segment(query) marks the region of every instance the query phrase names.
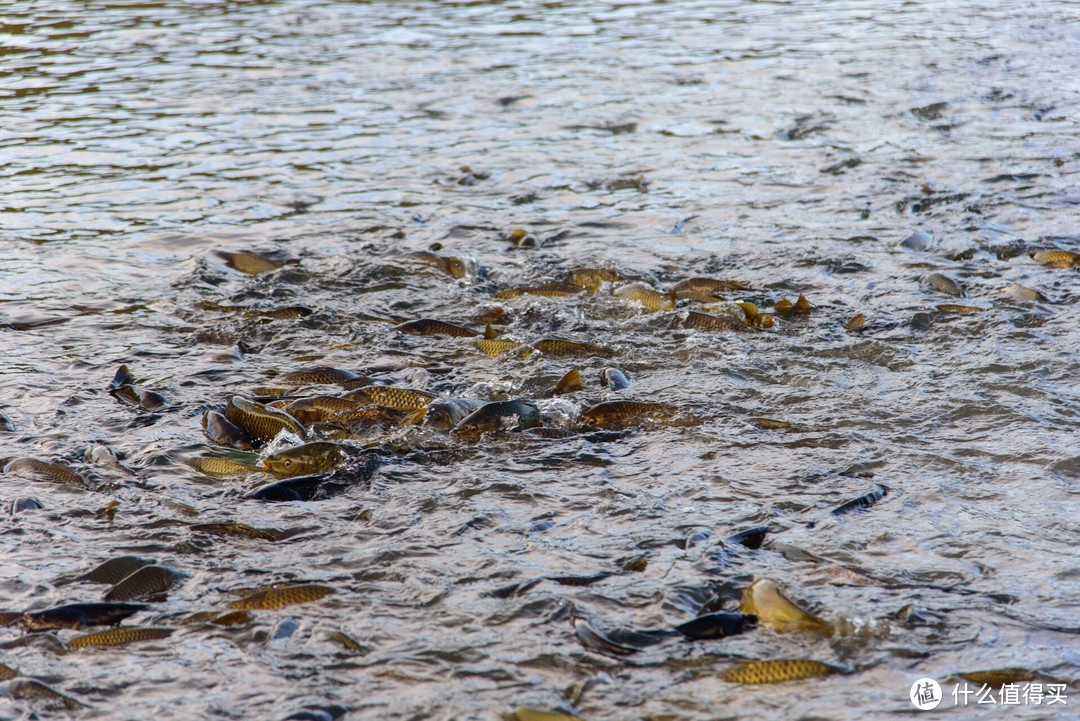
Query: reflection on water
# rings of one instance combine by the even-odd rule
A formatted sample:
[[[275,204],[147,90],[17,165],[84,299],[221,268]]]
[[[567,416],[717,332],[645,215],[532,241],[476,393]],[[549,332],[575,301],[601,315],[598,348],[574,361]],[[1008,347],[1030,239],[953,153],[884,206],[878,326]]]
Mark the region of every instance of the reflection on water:
[[[1037,249],[1075,251],[1077,22],[1062,6],[952,3],[885,9],[874,3],[621,3],[45,2],[21,2],[2,19],[0,336],[7,361],[0,371],[0,457],[62,461],[97,490],[14,471],[0,475],[7,518],[0,611],[100,600],[107,587],[71,579],[111,557],[135,554],[180,573],[167,595],[123,625],[175,628],[170,638],[60,653],[73,629],[23,637],[19,625],[4,628],[1,662],[91,706],[89,710],[40,693],[13,701],[17,709],[98,718],[117,716],[283,718],[306,707],[344,718],[498,718],[524,706],[596,718],[713,718],[722,706],[730,716],[860,718],[911,709],[906,692],[917,677],[937,678],[948,693],[960,673],[1013,667],[1051,684],[1076,677],[1071,497],[1077,475],[1077,269],[1035,262]],[[185,463],[200,455],[252,464],[259,456],[209,442],[199,419],[292,369],[330,365],[378,382],[481,400],[533,398],[548,426],[576,431],[563,439],[504,432],[473,440],[427,427],[376,428],[353,436],[355,469],[373,448],[382,464],[337,473],[316,500],[278,503],[244,499],[268,474],[211,477]],[[743,589],[763,577],[842,633],[805,635],[761,627],[717,641],[628,632],[670,629],[703,613],[737,610]],[[610,290],[638,282],[662,292],[694,276],[739,280],[750,288],[720,293],[776,316],[773,328],[713,332],[678,326],[699,299],[660,297],[657,313]],[[403,335],[391,325],[418,318],[444,320],[522,344],[553,338],[603,347],[615,354],[480,353],[473,338]],[[719,678],[740,659],[814,659],[849,672],[775,687],[738,685]],[[678,415],[617,431],[577,430],[574,415],[596,402],[619,399],[675,405]],[[329,586],[326,598],[226,617],[231,602],[269,584]],[[613,269],[622,278],[595,291],[494,297],[501,289],[554,287],[574,268]],[[233,252],[262,253],[278,268],[246,275]],[[830,511],[881,486],[889,492],[866,509]],[[733,544],[732,534],[767,525],[760,549]],[[237,532],[192,530],[198,524],[243,524],[280,540]],[[554,386],[575,367],[583,389],[553,398]],[[777,302],[808,299],[810,314],[780,315]],[[600,385],[608,366],[629,377],[625,391]],[[126,390],[108,387],[121,363],[133,374]],[[460,261],[446,266],[412,254],[426,249]],[[1047,300],[1017,300],[1016,285],[1043,293]],[[964,296],[944,291],[936,272],[963,286]],[[844,329],[861,312],[865,329]]]

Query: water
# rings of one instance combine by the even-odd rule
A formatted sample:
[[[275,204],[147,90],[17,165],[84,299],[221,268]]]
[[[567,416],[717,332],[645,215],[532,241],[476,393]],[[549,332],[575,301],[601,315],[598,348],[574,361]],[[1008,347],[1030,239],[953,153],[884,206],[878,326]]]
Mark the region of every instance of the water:
[[[169,640],[64,654],[42,639],[5,648],[0,660],[90,705],[62,712],[37,699],[6,701],[5,718],[44,712],[78,718],[278,718],[317,705],[352,718],[496,719],[525,706],[596,719],[863,718],[911,713],[907,689],[920,676],[941,680],[949,707],[958,672],[1017,667],[1071,685],[1078,671],[1073,498],[1079,471],[1077,271],[1036,265],[1031,249],[1076,249],[1078,19],[1064,3],[730,3],[26,2],[5,8],[3,23],[0,246],[0,409],[16,427],[0,436],[0,456],[61,460],[114,490],[91,492],[1,476],[4,503],[31,494],[46,507],[5,520],[0,608],[21,610],[99,598],[105,587],[61,581],[118,554],[137,553],[189,574],[166,600],[127,623],[177,627]],[[376,372],[380,381],[472,398],[532,397],[553,413],[550,389],[575,366],[586,385],[561,405],[569,413],[607,397],[674,403],[701,423],[633,431],[622,438],[544,440],[503,433],[472,444],[429,429],[382,430],[361,440],[394,448],[374,477],[324,501],[258,504],[240,496],[266,479],[208,479],[182,461],[220,451],[200,431],[200,415],[282,371],[315,364]],[[494,290],[556,280],[568,269],[599,266],[662,289],[695,275],[742,280],[755,289],[730,295],[763,308],[805,293],[814,312],[751,335],[671,330],[672,312],[652,314],[610,295],[494,300]],[[583,647],[570,622],[580,616],[600,630],[670,628],[707,610],[732,609],[755,578],[774,579],[801,603],[853,633],[824,638],[759,629],[724,641],[667,641],[623,658]],[[430,317],[466,323],[498,304],[508,313],[498,332],[522,342],[555,335],[613,348],[615,358],[482,356],[470,340],[403,336],[382,321]],[[194,611],[225,610],[235,591],[283,581],[329,584],[337,593],[316,603],[254,613],[254,623],[233,627],[180,623]],[[809,658],[843,667],[851,674],[759,688],[719,680],[734,658]],[[106,388],[121,363],[171,403],[152,413],[118,403]],[[300,263],[254,277],[230,269],[213,251],[282,250]],[[284,531],[279,543],[192,533],[187,525],[224,521]],[[204,300],[265,310],[300,304],[315,312],[295,321],[204,311]],[[437,243],[471,271],[457,280],[408,257]],[[774,528],[760,551],[718,552],[722,538],[763,523]],[[543,576],[614,574],[585,587],[545,580],[506,598],[490,592]],[[834,517],[828,510],[884,484],[890,492],[871,509]],[[964,299],[934,292],[920,279],[937,270],[964,284]],[[611,395],[597,380],[608,364],[630,376],[630,389]],[[92,445],[109,446],[134,473],[85,459]],[[1040,290],[1050,302],[1011,302],[1002,292],[1014,283]],[[393,351],[425,354],[436,372],[404,367]],[[504,238],[523,227],[547,243],[519,249]],[[1060,705],[1014,708],[1018,717],[1057,718]],[[899,245],[916,230],[934,235],[923,252]],[[769,431],[748,422],[763,416],[797,426]],[[937,311],[944,303],[978,306],[973,315]],[[862,334],[843,330],[857,312],[869,322]],[[347,650],[332,633],[346,633],[363,647]],[[116,499],[115,519],[95,514]],[[622,570],[643,555],[645,571]]]

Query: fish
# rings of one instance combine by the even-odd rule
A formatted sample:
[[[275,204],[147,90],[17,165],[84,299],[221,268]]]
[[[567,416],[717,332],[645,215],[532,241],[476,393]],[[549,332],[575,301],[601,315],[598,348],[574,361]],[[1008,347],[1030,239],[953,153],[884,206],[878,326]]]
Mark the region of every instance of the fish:
[[[677,293],[687,291],[691,292],[712,293],[723,291],[746,290],[751,289],[748,285],[738,281],[713,279],[700,277],[696,278],[692,278],[681,281],[671,288]]]
[[[538,247],[540,243],[536,236],[521,228],[517,228],[512,230],[506,239],[516,245],[524,247]]]
[[[369,404],[385,406],[400,410],[417,410],[424,407],[436,398],[436,394],[416,389],[376,385],[370,385],[353,390],[341,397],[362,402]]]
[[[574,342],[561,339],[542,339],[531,344],[532,348],[550,356],[575,355],[583,355],[587,356],[596,355],[608,357],[614,355],[611,351],[591,344]]]
[[[600,383],[602,387],[610,388],[613,391],[623,390],[629,387],[629,381],[623,372],[616,368],[611,367],[603,369],[601,373],[601,379]]]
[[[6,681],[19,676],[19,672],[14,669],[3,664],[0,664],[0,681]]]
[[[286,264],[294,264],[300,262],[295,259],[285,259],[281,256],[273,257],[269,254],[250,252],[234,252],[217,250],[213,253],[234,269],[247,274],[255,275],[275,270]]]
[[[642,283],[632,283],[612,290],[612,295],[639,303],[643,310],[650,312],[665,310],[672,310],[674,306],[674,300],[672,295],[660,293]]]
[[[2,473],[23,476],[33,480],[57,482],[86,489],[93,488],[83,476],[64,464],[48,462],[33,458],[15,458],[7,462],[2,468]]]
[[[214,535],[225,535],[240,536],[273,542],[279,539],[277,532],[259,529],[241,523],[225,523],[223,524],[198,524],[190,527],[191,531],[206,533]]]
[[[315,311],[310,308],[302,306],[288,306],[266,310],[260,310],[254,309],[248,310],[244,310],[242,314],[244,318],[258,318],[287,319],[292,320],[304,318],[312,315]]]
[[[1015,284],[1003,290],[1003,293],[1008,296],[1011,300],[1019,302],[1033,301],[1044,302],[1049,302],[1049,298],[1037,290]]]
[[[567,297],[581,293],[582,289],[580,286],[568,283],[556,283],[543,284],[536,286],[524,286],[498,291],[493,295],[501,300],[510,299],[524,295],[531,295],[547,297]]]
[[[124,386],[134,385],[135,378],[126,364],[122,364],[117,370],[112,380],[106,388],[108,390],[114,390]]]
[[[163,594],[179,581],[185,577],[181,572],[168,567],[156,565],[142,567],[115,585],[103,597],[105,601],[127,601],[157,596]]]
[[[314,442],[287,448],[263,458],[261,463],[278,478],[286,478],[330,471],[342,464],[346,458],[345,447],[339,444],[326,442]]]
[[[585,721],[579,717],[565,714],[549,712],[526,708],[523,708],[514,710],[510,717],[512,721]]]
[[[968,672],[958,674],[966,680],[993,688],[998,689],[1007,684],[1016,684],[1037,679],[1037,674],[1026,669],[1010,668]]]
[[[360,409],[367,405],[366,401],[343,396],[312,396],[288,402],[282,409],[300,423],[307,425],[322,422],[341,412]]]
[[[595,574],[586,576],[573,575],[565,576],[548,576],[543,578],[565,586],[580,587],[584,587],[603,580],[610,578],[613,574],[605,572]]]
[[[11,625],[16,622],[24,620],[24,615],[22,612],[4,611],[0,611],[0,626],[6,626]]]
[[[553,395],[560,395],[570,393],[581,390],[582,385],[580,372],[576,369],[572,369],[558,383],[553,391]]]
[[[744,591],[741,600],[739,610],[743,614],[756,616],[760,624],[782,632],[791,632],[796,631],[831,635],[832,629],[829,624],[818,617],[800,608],[783,596],[774,582],[763,579],[754,583]]]
[[[581,268],[568,271],[564,277],[565,282],[588,290],[592,292],[600,288],[604,282],[617,282],[623,279],[616,270],[593,268]]]
[[[276,376],[273,382],[280,385],[289,386],[296,386],[334,384],[355,379],[359,376],[351,371],[325,366],[318,366],[313,368],[300,369],[284,373]]]
[[[832,515],[842,515],[854,510],[869,508],[887,495],[889,489],[885,485],[880,485],[872,491],[857,498],[847,502],[835,508],[831,512]]]
[[[424,420],[424,424],[439,430],[450,430],[459,424],[464,418],[484,405],[486,401],[474,399],[456,398],[435,400],[426,406],[426,412]]]
[[[713,293],[697,291],[683,290],[681,291],[671,290],[675,300],[687,300],[700,303],[712,303],[720,300],[724,300],[724,296],[717,293]]]
[[[1054,249],[1056,250],[1049,250],[1031,251],[1029,254],[1032,259],[1041,264],[1056,268],[1070,268],[1080,266],[1080,254],[1074,252]]]
[[[525,432],[542,438],[553,439],[559,439],[571,437],[577,434],[573,430],[564,428],[539,427],[535,427],[526,430]]]
[[[755,550],[760,548],[770,530],[770,526],[762,526],[745,530],[732,535],[724,539],[722,543],[729,546],[738,544],[750,549]]]
[[[792,313],[796,315],[807,315],[811,312],[811,307],[804,295],[800,294],[792,309]]]
[[[858,332],[864,330],[866,326],[865,316],[861,313],[859,313],[846,323],[844,327],[847,330],[851,332]]]
[[[254,472],[266,472],[267,469],[226,458],[218,457],[196,457],[185,460],[186,464],[194,468],[205,475],[217,478],[224,478],[245,475]]]
[[[485,325],[493,325],[498,324],[503,320],[504,314],[504,309],[499,306],[493,306],[487,311],[480,315],[473,318],[475,322]]]
[[[29,631],[40,631],[58,629],[73,629],[101,625],[117,625],[130,616],[149,607],[144,604],[114,603],[75,603],[38,611],[27,612],[22,615]]]
[[[393,330],[411,335],[423,336],[440,335],[455,337],[475,337],[482,334],[474,330],[442,321],[430,319],[417,319],[394,326]]]
[[[476,345],[479,350],[489,356],[496,356],[502,353],[520,347],[522,343],[505,339],[480,339],[476,341]]]
[[[171,636],[175,629],[167,628],[143,627],[122,627],[76,637],[67,642],[68,649],[78,649],[90,646],[114,646],[127,644],[140,641],[162,639]]]
[[[760,428],[771,430],[797,430],[800,428],[795,424],[785,421],[766,418],[756,418],[747,418],[746,421]]]
[[[10,682],[6,689],[6,696],[15,699],[39,699],[62,704],[70,710],[81,706],[86,708],[86,704],[47,685],[34,679],[21,679]]]
[[[464,418],[453,428],[452,433],[458,435],[477,435],[484,432],[496,431],[500,429],[504,418],[517,418],[521,428],[530,428],[541,424],[538,406],[527,400],[520,399],[515,400],[490,402],[483,405],[475,411]]]
[[[283,430],[294,434],[303,440],[307,438],[306,430],[296,419],[282,410],[271,408],[265,405],[240,396],[233,396],[229,401],[225,410],[226,417],[244,430],[253,441],[268,442],[272,440]]]
[[[796,659],[798,660],[780,660],[754,661],[738,665],[719,675],[721,679],[731,682],[745,684],[771,684],[829,675],[843,672],[843,669],[812,660]]]
[[[202,420],[202,426],[206,435],[216,444],[244,450],[251,450],[252,446],[250,441],[242,430],[219,412],[211,410],[204,413]]]
[[[299,585],[266,589],[255,592],[229,604],[229,608],[237,609],[256,610],[277,609],[285,606],[318,600],[335,592],[333,588],[326,586],[314,584]]]
[[[756,616],[739,613],[711,613],[676,626],[676,630],[688,638],[697,640],[704,639],[718,639],[742,633],[756,625],[757,621]]]
[[[367,405],[354,409],[341,411],[330,416],[327,420],[328,425],[342,427],[351,432],[368,428],[372,426],[387,425],[394,425],[398,423],[406,416],[407,412],[386,406],[374,405]]]
[[[673,328],[680,327],[685,329],[718,330],[730,330],[737,331],[745,329],[745,325],[734,318],[712,315],[695,311],[688,311],[686,317],[680,320],[677,316],[672,325]]]
[[[219,615],[211,620],[212,624],[224,627],[231,627],[241,625],[246,625],[251,623],[256,619],[253,615],[246,611],[234,611]]]
[[[419,251],[409,254],[409,257],[439,270],[455,278],[459,279],[465,277],[467,270],[465,262],[458,258],[454,257],[442,256],[430,251]]]
[[[672,405],[665,403],[648,403],[619,400],[621,401],[608,401],[596,404],[585,409],[578,415],[578,421],[585,425],[594,425],[606,428],[616,428],[651,419],[668,418],[678,410]]]
[[[9,509],[9,515],[13,516],[19,513],[44,509],[44,505],[35,499],[29,497],[15,498],[11,503]]]
[[[314,499],[322,488],[324,483],[328,480],[329,474],[323,473],[286,479],[262,486],[247,493],[244,498],[250,500],[262,500],[279,502],[292,501],[306,501]]]
[[[155,564],[153,560],[132,555],[111,558],[78,578],[80,580],[115,585],[142,567]]]
[[[580,642],[588,649],[623,656],[637,653],[641,649],[617,643],[592,627],[584,618],[574,618],[572,622],[576,634]]]
[[[925,277],[924,281],[930,288],[946,294],[958,296],[965,296],[964,288],[956,281],[941,273],[935,273],[930,274]]]
[[[14,432],[16,429],[15,423],[6,415],[0,412],[0,431],[5,432]]]
[[[964,314],[979,312],[984,309],[978,307],[950,304],[942,304],[936,306],[936,309],[943,312],[952,312]]]

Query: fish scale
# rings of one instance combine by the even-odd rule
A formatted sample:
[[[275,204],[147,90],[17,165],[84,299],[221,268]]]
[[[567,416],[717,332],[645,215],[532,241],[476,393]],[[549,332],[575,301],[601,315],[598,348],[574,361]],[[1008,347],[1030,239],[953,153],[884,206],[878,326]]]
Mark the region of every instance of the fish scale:
[[[261,540],[274,541],[278,540],[277,534],[267,530],[259,529],[240,523],[229,523],[227,524],[204,524],[194,525],[190,527],[192,531],[207,533],[212,535],[239,536]]]
[[[726,681],[744,684],[771,684],[829,675],[841,672],[841,669],[817,661],[797,659],[798,660],[774,660],[749,662],[732,668],[719,675]]]
[[[433,335],[442,335],[454,337],[475,337],[481,334],[474,330],[442,321],[430,319],[418,319],[394,326],[393,330],[407,334],[424,336]]]
[[[239,462],[231,459],[218,457],[195,457],[187,460],[187,464],[204,474],[208,476],[219,478],[231,477],[248,474],[254,472],[260,472],[265,470],[256,466]]]
[[[673,286],[673,291],[680,292],[686,291],[693,292],[713,293],[721,291],[741,290],[748,289],[747,285],[738,281],[723,280],[717,279],[697,277],[684,280]]]
[[[281,430],[286,430],[306,440],[306,432],[303,426],[288,413],[239,396],[233,396],[226,405],[225,414],[228,419],[242,428],[251,438],[264,442],[272,441]]]
[[[675,407],[665,403],[650,403],[627,401],[609,401],[593,405],[579,413],[579,421],[584,424],[604,426],[614,424],[621,424],[648,415],[669,415],[675,412]]]
[[[385,406],[401,410],[417,410],[424,407],[438,396],[425,391],[415,389],[386,386],[371,385],[354,390],[342,396],[343,398],[375,405]]]
[[[345,460],[345,450],[340,444],[325,442],[314,442],[288,448],[263,458],[262,463],[271,473],[280,478],[288,478],[333,470]]]
[[[333,415],[344,411],[353,410],[365,406],[364,402],[351,397],[351,393],[344,396],[317,396],[295,400],[282,409],[302,423],[309,424],[325,421]]]
[[[72,469],[63,464],[47,462],[32,458],[16,458],[3,466],[2,472],[32,477],[37,480],[45,480],[59,482],[85,488],[89,487],[87,480]]]
[[[334,588],[313,584],[267,589],[253,593],[230,604],[229,608],[237,609],[260,610],[275,609],[290,605],[318,600],[334,592]]]
[[[560,339],[542,339],[532,344],[533,348],[547,355],[555,356],[568,355],[589,355],[612,356],[612,352],[600,347],[591,344],[568,341]]]
[[[104,601],[126,601],[163,593],[171,588],[183,576],[178,571],[162,566],[151,565],[141,568],[117,584],[105,594]]]
[[[745,326],[732,318],[712,315],[695,311],[688,311],[686,318],[681,321],[681,327],[688,329],[693,328],[705,330],[732,330],[736,331],[743,330]]]
[[[69,649],[77,649],[89,646],[116,646],[140,641],[166,638],[175,631],[170,628],[148,627],[126,627],[110,629],[105,631],[83,635],[70,640],[67,644]]]
[[[274,383],[289,386],[296,386],[330,384],[338,383],[358,378],[357,374],[346,370],[324,366],[286,372],[274,377]]]

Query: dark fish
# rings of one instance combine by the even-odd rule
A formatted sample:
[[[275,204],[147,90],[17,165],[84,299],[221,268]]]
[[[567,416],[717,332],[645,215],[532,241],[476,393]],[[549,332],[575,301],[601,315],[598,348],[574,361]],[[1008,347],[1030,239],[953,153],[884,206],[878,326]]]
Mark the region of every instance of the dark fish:
[[[706,330],[730,330],[737,331],[745,329],[745,325],[730,317],[712,315],[695,311],[688,311],[686,317],[680,320],[677,316],[671,327],[692,328]]]
[[[531,347],[547,355],[553,356],[572,355],[581,355],[588,356],[597,355],[607,357],[614,355],[611,351],[591,344],[574,342],[560,339],[545,339],[532,343]]]
[[[14,423],[7,415],[0,413],[0,431],[9,432],[13,432],[17,429]]]
[[[497,431],[502,427],[502,418],[517,418],[521,428],[530,428],[541,424],[539,410],[531,401],[515,400],[486,403],[475,411],[461,420],[451,433],[462,435],[476,435],[484,432]]]
[[[220,413],[216,411],[208,411],[203,415],[202,426],[206,434],[214,443],[243,450],[251,450],[252,446],[242,429],[237,426]]]
[[[335,592],[331,587],[314,584],[292,586],[267,589],[255,592],[230,604],[229,608],[254,610],[277,609],[285,606],[318,600]]]
[[[358,378],[357,374],[346,370],[325,366],[315,367],[291,371],[275,376],[273,383],[286,386],[297,386],[331,384],[343,382]]]
[[[570,393],[581,390],[582,384],[580,372],[576,369],[572,369],[558,383],[553,391],[553,395],[560,395]]]
[[[153,565],[154,560],[130,555],[113,558],[103,563],[80,577],[80,580],[115,585],[141,568],[145,566]]]
[[[638,652],[640,648],[623,645],[612,640],[608,637],[594,629],[584,618],[574,618],[573,623],[575,633],[582,644],[588,649],[616,655],[630,655]]]
[[[87,705],[76,699],[66,695],[39,681],[32,679],[19,679],[8,684],[6,691],[7,696],[14,699],[38,699],[48,702],[61,704],[70,710]]]
[[[258,529],[244,524],[236,523],[229,523],[227,524],[204,524],[194,525],[190,527],[192,531],[206,533],[214,535],[239,536],[261,540],[274,541],[278,541],[278,533],[262,529]]]
[[[745,684],[771,684],[829,675],[843,672],[843,669],[815,661],[798,659],[800,660],[780,660],[756,661],[738,665],[719,675],[721,679],[731,682]]]
[[[424,336],[433,335],[444,335],[454,337],[475,337],[481,335],[479,332],[460,326],[455,325],[442,321],[430,319],[419,319],[396,325],[393,329],[407,334]]]
[[[170,636],[176,629],[166,628],[140,627],[122,627],[76,637],[67,643],[68,649],[77,649],[89,646],[111,646],[124,645],[138,641],[162,639]]]
[[[724,545],[741,545],[754,550],[759,549],[763,543],[770,530],[769,526],[762,526],[745,530],[732,535],[723,540]]]
[[[107,387],[107,390],[114,390],[126,385],[133,385],[136,380],[126,364],[120,366],[116,372],[113,379]]]
[[[540,583],[544,579],[540,578],[536,578],[504,586],[489,592],[486,595],[490,597],[504,599],[518,596]]]
[[[632,283],[612,290],[612,295],[639,303],[644,310],[651,312],[663,310],[670,310],[674,308],[674,302],[673,295],[660,293],[642,283]]]
[[[756,616],[737,613],[714,613],[699,617],[678,626],[675,629],[688,638],[697,640],[716,639],[739,634],[756,625]]]
[[[608,573],[600,573],[588,576],[549,576],[544,578],[562,585],[580,587],[588,586],[599,581],[609,578],[614,574]]]
[[[831,511],[832,515],[841,515],[854,510],[868,508],[886,496],[888,492],[888,488],[880,484],[876,489],[866,494],[841,505]]]
[[[371,385],[348,392],[342,397],[370,404],[385,406],[401,410],[417,410],[424,407],[436,398],[435,394],[420,390],[408,388],[399,388],[388,386]]]
[[[260,317],[278,319],[288,319],[293,320],[307,317],[313,314],[315,310],[302,306],[289,306],[266,310],[246,310],[242,313],[244,318]]]
[[[626,389],[629,385],[629,381],[623,372],[614,367],[610,367],[604,369],[601,373],[601,386],[609,388],[614,391]]]
[[[228,419],[240,427],[254,440],[268,442],[273,440],[282,429],[292,433],[306,441],[306,432],[301,424],[288,413],[239,396],[233,396],[226,407],[225,414]]]
[[[678,282],[672,289],[677,292],[688,291],[694,292],[713,293],[724,291],[741,290],[745,290],[751,287],[738,281],[723,280],[708,278],[692,278]]]
[[[665,403],[647,403],[627,401],[607,401],[592,406],[582,411],[577,418],[579,422],[586,425],[594,425],[608,428],[625,426],[636,422],[653,419],[666,419],[674,415],[677,409],[672,405]]]
[[[0,626],[7,626],[24,619],[24,614],[20,612],[0,611]]]
[[[290,478],[303,475],[308,475],[330,471],[342,464],[346,458],[345,447],[335,443],[323,442],[314,442],[288,448],[263,458],[262,463],[271,473],[280,478]]]
[[[2,469],[3,473],[23,476],[36,480],[56,482],[83,488],[92,488],[86,479],[64,464],[47,462],[32,458],[17,458],[7,462]]]
[[[559,439],[571,437],[577,434],[573,430],[564,428],[539,427],[535,427],[526,430],[525,432],[542,438],[553,439]]]
[[[162,566],[152,565],[141,568],[117,584],[104,595],[104,601],[126,601],[157,596],[165,593],[178,581],[185,575],[174,569]]]
[[[44,509],[43,504],[33,498],[27,497],[15,498],[11,503],[9,508],[9,512],[11,516],[24,512]]]
[[[275,482],[256,489],[246,494],[244,498],[250,500],[283,501],[308,501],[316,497],[323,485],[327,480],[330,474],[319,474],[292,478]]]
[[[925,283],[933,289],[943,293],[962,297],[965,293],[961,285],[956,281],[943,274],[934,272],[925,277]]]
[[[597,290],[605,282],[616,282],[623,279],[615,270],[592,268],[582,268],[573,270],[567,272],[564,278],[567,283],[593,291]]]
[[[26,612],[24,618],[29,631],[40,631],[56,629],[71,629],[102,625],[117,625],[126,618],[141,610],[148,608],[145,604],[113,603],[79,603],[60,606],[40,611]]]
[[[481,400],[460,398],[434,400],[426,406],[425,424],[439,430],[449,430],[455,427],[467,416],[475,411],[487,402]]]

